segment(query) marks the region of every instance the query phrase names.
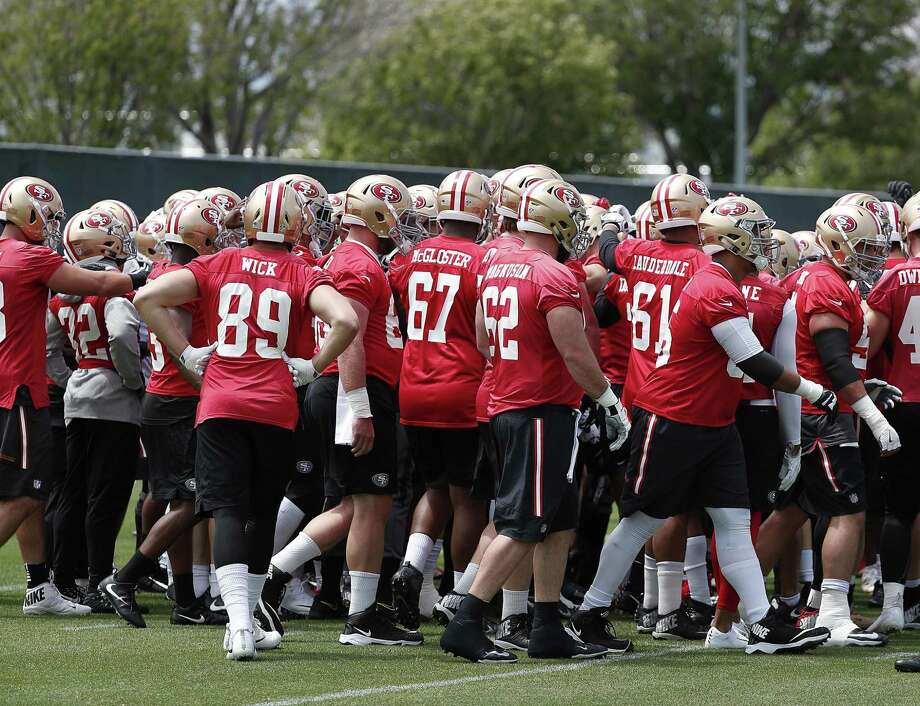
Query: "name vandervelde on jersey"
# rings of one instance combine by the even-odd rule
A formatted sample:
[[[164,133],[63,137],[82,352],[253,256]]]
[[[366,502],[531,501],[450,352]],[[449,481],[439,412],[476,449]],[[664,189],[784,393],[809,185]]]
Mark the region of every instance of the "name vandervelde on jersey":
[[[472,261],[472,256],[458,251],[435,248],[420,248],[412,251],[411,260],[414,263],[418,262],[454,266],[468,269]]]
[[[532,266],[528,264],[514,263],[508,263],[506,264],[497,264],[489,266],[487,271],[486,278],[507,278],[528,279],[532,270]]]

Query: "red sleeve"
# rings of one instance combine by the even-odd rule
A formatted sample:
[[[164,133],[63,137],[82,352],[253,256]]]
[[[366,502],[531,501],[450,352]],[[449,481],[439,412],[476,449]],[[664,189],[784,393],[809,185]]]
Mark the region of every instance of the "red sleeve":
[[[835,290],[828,286],[827,278],[816,278],[812,275],[813,286],[808,293],[804,304],[803,313],[809,317],[819,314],[828,313],[836,315],[848,322],[852,323],[852,315],[848,305],[851,297],[849,290]]]
[[[600,259],[597,255],[591,255],[582,263],[585,267],[593,265],[604,267]]]
[[[894,289],[890,284],[896,277],[893,270],[889,270],[885,274],[871,291],[867,299],[867,303],[870,308],[884,315],[889,319],[893,318],[893,305],[891,295]]]
[[[184,266],[194,275],[199,292],[199,297],[203,295],[206,291],[209,272],[207,264],[212,256],[197,257]]]
[[[743,295],[735,287],[721,287],[712,289],[697,299],[697,305],[703,324],[709,328],[713,327],[725,321],[736,318],[748,318],[748,310]]]
[[[545,315],[557,307],[567,306],[577,309],[580,313],[582,310],[578,285],[573,274],[569,271],[557,273],[545,271],[536,273],[542,279],[536,284],[539,288],[538,295],[538,308]]]
[[[617,305],[619,296],[620,284],[623,279],[621,276],[614,274],[613,276],[609,277],[604,287],[604,294],[607,300],[613,304]]]
[[[587,276],[582,263],[577,260],[570,259],[565,262],[566,267],[574,274],[577,282],[581,283],[586,282]]]
[[[614,251],[615,255],[615,264],[618,272],[625,275],[631,268],[627,267],[626,263],[633,253],[637,242],[643,242],[635,239],[626,239],[619,244]]]
[[[313,290],[320,286],[327,285],[325,286],[335,287],[332,277],[326,272],[321,269],[314,267],[306,268],[306,274],[304,286],[304,300],[308,303]]]
[[[30,252],[29,262],[26,266],[29,270],[34,273],[38,281],[47,286],[48,281],[65,261],[58,253],[51,249],[44,246],[34,246],[34,251]]]
[[[372,277],[365,271],[344,270],[334,273],[334,286],[342,295],[360,304],[370,311],[376,298],[376,290]]]

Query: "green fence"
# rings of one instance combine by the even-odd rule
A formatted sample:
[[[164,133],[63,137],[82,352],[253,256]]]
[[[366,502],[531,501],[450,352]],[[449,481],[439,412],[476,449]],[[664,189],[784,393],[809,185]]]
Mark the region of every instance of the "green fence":
[[[29,144],[0,144],[0,184],[13,177],[26,174],[48,179],[59,189],[69,214],[104,198],[117,198],[131,205],[142,218],[151,210],[161,206],[166,196],[182,188],[203,188],[221,184],[245,196],[258,184],[289,172],[306,173],[320,180],[330,192],[343,190],[358,177],[368,173],[383,172],[396,176],[409,185],[420,183],[438,184],[452,168],[315,161],[295,161],[233,157],[188,158],[166,153],[145,153],[140,151],[66,147]],[[813,228],[816,217],[843,192],[824,190],[771,189],[758,187],[736,188],[729,184],[711,184],[712,195],[720,196],[730,191],[742,192],[758,201],[779,226],[791,230]],[[568,179],[582,191],[606,197],[613,203],[622,203],[631,209],[648,199],[655,180],[635,180],[573,175]]]

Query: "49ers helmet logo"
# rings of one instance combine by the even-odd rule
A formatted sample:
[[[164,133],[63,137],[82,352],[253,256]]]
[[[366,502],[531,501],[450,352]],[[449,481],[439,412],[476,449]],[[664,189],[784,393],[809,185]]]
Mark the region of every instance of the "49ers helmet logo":
[[[26,190],[28,194],[37,200],[46,202],[50,202],[53,198],[52,192],[46,187],[40,184],[33,183],[26,186]]]
[[[370,190],[373,195],[379,199],[391,203],[396,203],[402,199],[402,195],[399,189],[392,185],[384,183],[377,183],[372,186]]]
[[[828,219],[828,225],[832,228],[840,232],[848,233],[854,231],[857,226],[856,220],[847,215],[834,215]]]
[[[152,234],[156,234],[162,231],[164,228],[163,224],[157,221],[154,221],[143,224],[140,229],[142,232],[146,232]]]
[[[293,189],[305,197],[311,199],[319,196],[319,192],[316,188],[315,185],[310,182],[303,180],[296,180],[291,185]]]
[[[87,217],[85,222],[88,227],[95,228],[102,228],[111,224],[112,220],[109,216],[101,212],[93,212]]]
[[[414,208],[419,209],[423,208],[425,205],[425,198],[421,195],[417,195],[414,200]]]
[[[328,198],[330,205],[336,207],[341,206],[344,202],[342,198],[337,194],[330,194]]]
[[[216,209],[212,208],[204,208],[201,212],[202,218],[212,225],[219,225],[220,221],[220,214]]]
[[[717,213],[724,216],[739,216],[748,212],[749,210],[748,206],[742,202],[738,201],[730,201],[718,206],[716,210]]]
[[[575,209],[582,206],[582,202],[579,196],[571,189],[560,186],[553,191],[554,196],[571,208]]]
[[[228,211],[232,209],[237,205],[235,200],[231,197],[225,194],[215,194],[208,200],[213,204],[224,211]]]
[[[710,194],[707,187],[701,180],[694,179],[689,182],[689,188],[700,195],[704,196],[706,199],[710,199]]]
[[[885,207],[881,202],[871,201],[866,204],[866,208],[880,218],[887,219],[888,217],[887,209]]]

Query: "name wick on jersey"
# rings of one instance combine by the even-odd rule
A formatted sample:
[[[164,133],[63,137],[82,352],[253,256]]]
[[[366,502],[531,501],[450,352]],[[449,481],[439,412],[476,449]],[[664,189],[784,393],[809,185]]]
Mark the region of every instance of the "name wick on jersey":
[[[468,269],[472,261],[472,256],[456,251],[431,248],[415,249],[411,254],[413,263],[417,262],[455,266]]]
[[[637,255],[634,260],[632,269],[662,275],[671,275],[685,278],[689,276],[688,272],[690,263],[686,261],[674,260],[666,260],[644,255]]]
[[[486,277],[489,278],[506,278],[529,279],[532,268],[530,264],[514,263],[509,263],[505,264],[498,264],[489,266]]]
[[[244,257],[242,259],[242,268],[244,272],[249,272],[254,274],[275,277],[277,264],[276,262],[270,262]]]

